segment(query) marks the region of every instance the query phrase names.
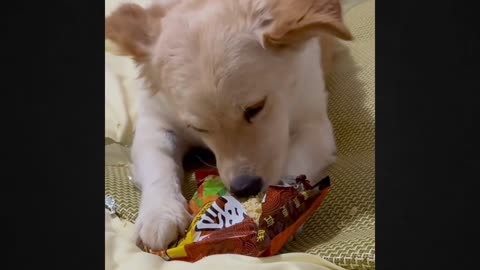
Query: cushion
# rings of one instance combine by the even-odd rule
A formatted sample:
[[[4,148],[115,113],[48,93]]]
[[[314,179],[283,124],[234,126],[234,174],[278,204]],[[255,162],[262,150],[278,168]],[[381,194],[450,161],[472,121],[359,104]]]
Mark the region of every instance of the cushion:
[[[329,174],[332,181],[332,188],[324,203],[291,242],[285,246],[282,252],[305,252],[317,255],[347,269],[375,269],[375,263],[375,152],[375,30],[375,0],[365,0],[351,5],[345,16],[345,21],[356,39],[351,42],[341,42],[334,71],[328,79],[327,84],[330,94],[329,113],[334,127],[338,148],[338,158],[336,164],[330,168]],[[114,197],[117,203],[117,214],[133,223],[138,213],[139,192],[129,179],[128,149],[117,145],[109,145],[105,169],[105,193]],[[118,126],[117,119],[132,119],[135,110],[128,112],[110,109],[119,113],[116,119],[106,126],[106,135],[118,142],[127,142],[131,136],[132,123],[129,127],[123,122]],[[183,189],[188,200],[196,188],[191,174],[186,174],[186,180]],[[120,147],[125,158],[118,159]],[[118,157],[114,160],[108,157]],[[117,152],[113,151],[117,147]]]

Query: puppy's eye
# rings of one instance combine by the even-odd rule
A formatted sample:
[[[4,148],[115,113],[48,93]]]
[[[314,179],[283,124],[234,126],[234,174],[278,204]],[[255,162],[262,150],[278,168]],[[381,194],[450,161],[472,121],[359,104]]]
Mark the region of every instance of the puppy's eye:
[[[187,127],[192,129],[198,132],[203,133],[208,133],[209,131],[205,129],[198,128],[189,124],[188,123]]]
[[[244,111],[244,118],[248,123],[252,123],[251,120],[262,111],[264,107],[266,102],[266,98],[265,97],[262,101],[258,102],[251,106],[247,107]]]

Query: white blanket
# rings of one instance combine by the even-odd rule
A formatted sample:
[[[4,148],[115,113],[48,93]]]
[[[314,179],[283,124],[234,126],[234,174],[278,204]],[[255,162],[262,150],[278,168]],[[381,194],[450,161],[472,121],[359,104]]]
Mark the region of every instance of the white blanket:
[[[190,263],[178,261],[165,261],[160,257],[143,252],[135,244],[134,224],[121,220],[116,217],[112,217],[105,210],[105,270],[112,270],[134,269],[145,270],[161,270],[165,269],[172,270],[189,269],[187,270],[204,269],[213,270],[218,269],[224,270],[228,266],[228,270],[243,270],[248,269],[267,270],[343,270],[343,268],[337,266],[317,256],[303,253],[291,253],[265,258],[258,258],[236,255],[215,255],[209,256],[195,263]]]

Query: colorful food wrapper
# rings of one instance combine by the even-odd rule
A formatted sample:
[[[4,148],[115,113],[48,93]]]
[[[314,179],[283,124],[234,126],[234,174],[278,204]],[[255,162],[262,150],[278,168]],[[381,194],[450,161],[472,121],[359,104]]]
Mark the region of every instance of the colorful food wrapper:
[[[283,184],[269,186],[266,191],[260,198],[238,199],[231,195],[224,186],[215,170],[200,170],[195,172],[198,188],[189,203],[190,211],[194,217],[184,237],[165,250],[154,251],[139,243],[146,251],[160,256],[166,260],[180,260],[194,262],[208,255],[221,254],[238,254],[259,257],[271,256],[277,254],[321,204],[330,189],[330,178],[328,176],[312,187],[304,175],[289,180],[285,179]]]

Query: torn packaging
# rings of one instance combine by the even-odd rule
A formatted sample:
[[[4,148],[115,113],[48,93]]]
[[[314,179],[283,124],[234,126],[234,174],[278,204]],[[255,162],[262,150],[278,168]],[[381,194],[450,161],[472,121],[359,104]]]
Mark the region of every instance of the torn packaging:
[[[221,182],[216,171],[212,170],[199,170],[195,174],[199,188],[190,201],[189,206],[194,218],[184,237],[165,250],[155,251],[144,246],[145,251],[158,255],[167,260],[180,260],[194,262],[206,256],[216,254],[238,254],[259,257],[276,255],[280,250],[292,237],[295,233],[311,216],[324,200],[330,188],[330,179],[326,177],[313,187],[304,176],[297,177],[294,184],[270,185],[265,193],[245,200],[240,200],[230,195]]]

